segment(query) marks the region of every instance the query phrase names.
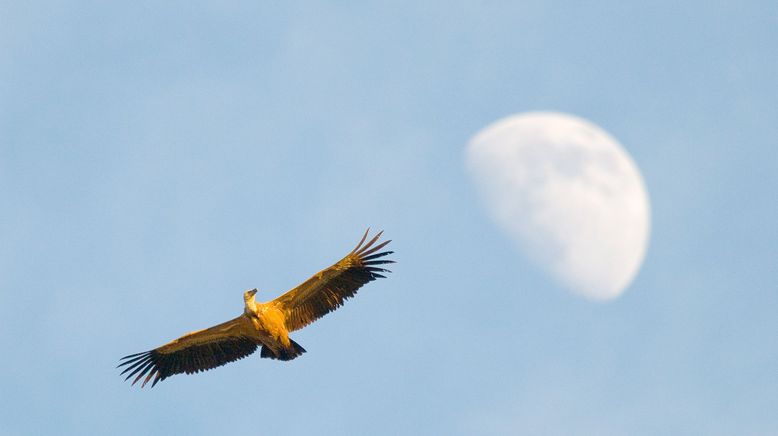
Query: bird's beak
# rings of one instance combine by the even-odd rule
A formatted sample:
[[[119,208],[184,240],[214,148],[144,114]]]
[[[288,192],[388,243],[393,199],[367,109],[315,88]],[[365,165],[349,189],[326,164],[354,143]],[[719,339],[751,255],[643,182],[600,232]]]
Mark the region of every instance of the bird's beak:
[[[251,297],[252,297],[257,293],[257,289],[253,289],[248,292]]]

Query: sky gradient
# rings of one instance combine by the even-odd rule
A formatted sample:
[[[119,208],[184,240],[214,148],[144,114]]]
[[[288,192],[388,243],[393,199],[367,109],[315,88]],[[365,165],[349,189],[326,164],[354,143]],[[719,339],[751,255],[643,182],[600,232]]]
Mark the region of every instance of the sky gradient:
[[[567,435],[769,435],[778,433],[778,295],[777,288],[778,78],[778,5],[774,2],[676,2],[571,4],[567,2],[390,2],[370,4],[287,2],[258,6],[253,2],[135,2],[123,5],[88,2],[0,2],[0,347],[0,434],[176,434]],[[618,139],[641,169],[651,200],[651,239],[642,271],[620,299],[596,304],[564,291],[535,269],[493,224],[478,199],[464,166],[465,145],[474,133],[500,117],[531,110],[563,111],[591,120]],[[398,261],[390,278],[369,285],[344,307],[293,336],[309,353],[287,364],[254,356],[198,376],[177,376],[142,391],[123,382],[115,368],[121,356],[150,349],[188,332],[221,322],[240,314],[244,289],[259,287],[258,300],[272,299],[351,250],[367,226],[385,230]]]

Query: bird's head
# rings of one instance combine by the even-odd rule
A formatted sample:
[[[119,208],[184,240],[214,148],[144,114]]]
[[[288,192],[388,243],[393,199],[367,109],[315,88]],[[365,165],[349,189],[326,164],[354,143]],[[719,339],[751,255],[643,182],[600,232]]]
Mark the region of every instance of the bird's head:
[[[257,293],[257,289],[256,288],[249,290],[245,291],[244,296],[244,301],[247,302],[248,302],[254,299],[255,294]]]
[[[249,314],[256,314],[257,310],[257,305],[254,299],[255,294],[257,293],[257,288],[251,289],[244,292],[244,302],[245,306],[244,309],[244,313]]]

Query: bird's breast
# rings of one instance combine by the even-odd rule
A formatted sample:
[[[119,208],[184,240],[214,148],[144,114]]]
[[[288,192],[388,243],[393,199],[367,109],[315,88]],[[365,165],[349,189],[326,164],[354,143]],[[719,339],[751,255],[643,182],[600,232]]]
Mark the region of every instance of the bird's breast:
[[[257,314],[255,327],[259,330],[266,332],[275,337],[285,336],[287,332],[285,325],[283,312],[277,308],[269,305],[259,308]]]

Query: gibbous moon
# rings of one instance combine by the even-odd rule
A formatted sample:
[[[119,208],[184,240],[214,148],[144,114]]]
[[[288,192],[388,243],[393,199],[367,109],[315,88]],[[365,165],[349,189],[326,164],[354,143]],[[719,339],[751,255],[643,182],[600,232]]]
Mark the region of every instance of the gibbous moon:
[[[567,114],[551,112],[530,112],[504,118],[484,128],[471,139],[466,149],[466,163],[487,206],[496,222],[532,261],[562,285],[576,293],[594,299],[602,300],[616,298],[629,286],[643,262],[649,235],[650,217],[648,196],[639,170],[625,149],[610,135],[590,122]]]

